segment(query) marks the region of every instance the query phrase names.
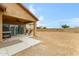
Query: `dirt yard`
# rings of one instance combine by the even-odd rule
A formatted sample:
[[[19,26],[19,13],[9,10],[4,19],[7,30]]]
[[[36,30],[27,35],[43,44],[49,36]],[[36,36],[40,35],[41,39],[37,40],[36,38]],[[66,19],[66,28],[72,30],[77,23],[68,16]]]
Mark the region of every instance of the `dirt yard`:
[[[14,55],[19,56],[67,56],[71,55],[69,56],[75,55],[79,55],[79,33],[75,33],[61,32],[49,32],[45,31],[43,32],[39,31],[37,34],[38,37],[36,38],[41,41],[41,43],[37,45],[30,48],[24,50]]]

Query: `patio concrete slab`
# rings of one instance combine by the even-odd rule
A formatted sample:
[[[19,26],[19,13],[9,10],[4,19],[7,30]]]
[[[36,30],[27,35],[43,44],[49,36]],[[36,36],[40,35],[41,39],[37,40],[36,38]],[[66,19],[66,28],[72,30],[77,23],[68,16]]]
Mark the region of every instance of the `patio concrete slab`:
[[[19,36],[16,38],[23,41],[20,43],[15,44],[7,47],[1,48],[0,49],[0,55],[2,56],[6,56],[6,55],[10,56],[15,54],[23,50],[35,45],[40,43],[40,41],[29,37],[23,36]]]

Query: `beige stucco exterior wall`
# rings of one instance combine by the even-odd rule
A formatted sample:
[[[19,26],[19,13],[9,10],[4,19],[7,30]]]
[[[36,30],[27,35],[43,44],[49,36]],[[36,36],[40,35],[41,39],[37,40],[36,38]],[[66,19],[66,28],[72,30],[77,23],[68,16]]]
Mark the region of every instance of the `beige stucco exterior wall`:
[[[15,3],[5,3],[3,4],[6,8],[6,13],[5,14],[19,18],[26,19],[26,20],[37,21],[27,12],[29,11],[25,11],[22,7]]]

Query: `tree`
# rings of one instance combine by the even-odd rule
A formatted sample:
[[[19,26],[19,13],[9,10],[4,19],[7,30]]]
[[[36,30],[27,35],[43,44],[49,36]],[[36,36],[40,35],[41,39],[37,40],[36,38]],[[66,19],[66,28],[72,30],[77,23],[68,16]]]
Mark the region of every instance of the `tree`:
[[[36,28],[38,29],[47,29],[47,27],[40,26],[38,27]]]
[[[63,28],[69,28],[71,26],[69,26],[65,24],[65,25],[60,26]]]
[[[45,27],[43,27],[43,29],[48,29]]]

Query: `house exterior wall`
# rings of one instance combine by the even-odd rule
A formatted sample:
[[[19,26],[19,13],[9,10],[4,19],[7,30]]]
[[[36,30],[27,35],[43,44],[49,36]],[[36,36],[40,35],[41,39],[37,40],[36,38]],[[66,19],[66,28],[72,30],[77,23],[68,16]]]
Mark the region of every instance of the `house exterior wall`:
[[[18,5],[20,4],[12,3],[5,3],[3,4],[6,8],[6,13],[5,14],[10,16],[14,16],[15,17],[24,19],[32,21],[37,21],[27,12],[29,11],[26,12],[23,8]]]

